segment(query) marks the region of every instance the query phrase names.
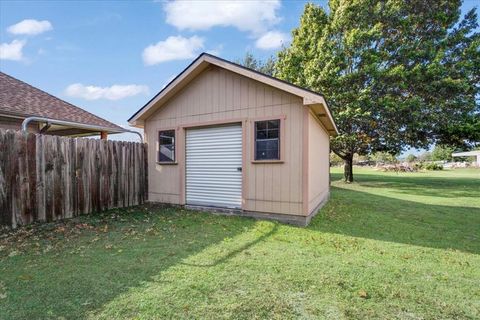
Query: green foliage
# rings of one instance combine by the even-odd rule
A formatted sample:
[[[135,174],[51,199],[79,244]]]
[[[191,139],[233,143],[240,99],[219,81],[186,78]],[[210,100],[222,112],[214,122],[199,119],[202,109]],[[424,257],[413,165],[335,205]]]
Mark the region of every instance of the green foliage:
[[[364,155],[354,154],[353,159],[353,163],[355,164],[368,162],[370,159],[371,158],[367,155]]]
[[[396,154],[408,147],[426,148],[436,141],[446,137],[445,124],[457,129],[464,124],[465,118],[479,113],[478,101],[480,72],[480,35],[474,30],[478,25],[476,11],[472,10],[460,21],[460,0],[436,0],[434,5],[428,1],[330,0],[328,11],[314,4],[306,4],[299,27],[292,31],[293,37],[291,45],[279,53],[275,76],[324,94],[341,134],[331,140],[331,149],[346,161],[352,158],[354,153],[366,154],[382,151]]]
[[[414,167],[418,170],[424,170],[435,171],[444,170],[443,165],[435,163],[436,162],[417,162],[419,163],[415,163]]]
[[[424,168],[427,170],[435,170],[433,171],[439,170],[443,170],[443,166],[439,164],[437,164],[433,162],[429,163],[428,163],[424,165]]]
[[[343,164],[343,160],[337,155],[335,153],[331,152],[330,155],[330,165],[333,166],[338,166],[342,164]]]
[[[339,169],[333,169],[331,199],[306,229],[273,222],[176,209],[140,207],[81,217],[67,221],[21,228],[13,234],[0,234],[0,319],[304,319],[411,319],[479,319],[478,297],[480,272],[480,244],[478,232],[480,228],[480,190],[478,186],[478,170],[469,169],[463,170],[414,173],[387,173],[357,168],[358,183],[346,184],[340,181]]]
[[[456,149],[452,147],[439,145],[437,144],[432,151],[431,156],[431,160],[436,161],[453,161],[452,154],[455,150]]]
[[[417,158],[415,155],[411,154],[410,154],[406,157],[406,161],[410,163],[414,162],[418,159]]]
[[[418,160],[421,161],[432,161],[432,157],[431,152],[426,151],[419,155]]]
[[[255,58],[253,54],[249,52],[247,52],[243,58],[244,59],[238,59],[234,62],[236,63],[253,70],[255,70],[264,74],[271,76],[274,74],[275,70],[275,65],[276,61],[274,57],[270,57],[265,61]]]
[[[371,160],[375,161],[377,163],[387,163],[391,164],[399,162],[398,161],[396,156],[388,153],[386,152],[376,152],[370,156]]]
[[[444,124],[441,128],[439,138],[440,143],[449,145],[454,146],[458,149],[462,150],[466,150],[478,148],[480,145],[480,114],[473,113],[466,116],[463,122],[459,123],[454,123],[452,124],[448,122]]]

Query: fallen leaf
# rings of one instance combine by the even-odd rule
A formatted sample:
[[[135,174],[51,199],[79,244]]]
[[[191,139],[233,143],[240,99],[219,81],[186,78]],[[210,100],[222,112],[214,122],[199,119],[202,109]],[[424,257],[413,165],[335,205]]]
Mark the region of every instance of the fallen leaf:
[[[358,293],[360,297],[364,299],[368,299],[369,297],[368,293],[364,290],[363,289],[358,292]]]
[[[21,274],[18,278],[19,280],[28,281],[32,280],[33,278],[33,276],[26,274],[22,275]]]

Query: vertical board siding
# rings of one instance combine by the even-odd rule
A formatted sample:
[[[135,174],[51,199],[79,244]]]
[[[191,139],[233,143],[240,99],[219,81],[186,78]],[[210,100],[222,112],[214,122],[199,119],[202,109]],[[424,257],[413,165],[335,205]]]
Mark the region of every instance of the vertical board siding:
[[[310,112],[308,115],[308,132],[309,138],[308,142],[309,146],[308,159],[308,213],[313,210],[328,196],[330,183],[329,178],[330,163],[329,156],[324,150],[329,150],[329,136],[319,120]]]
[[[52,221],[119,207],[126,207],[145,203],[147,196],[147,146],[141,143],[60,137],[0,129],[0,224],[14,227],[38,221]]]
[[[163,165],[156,163],[158,129],[177,128],[177,156],[184,150],[184,138],[181,134],[184,130],[192,125],[214,121],[227,122],[237,118],[245,128],[245,142],[244,151],[246,160],[244,169],[244,202],[242,208],[249,211],[271,212],[298,215],[303,215],[302,179],[303,155],[304,148],[302,144],[303,124],[303,99],[256,81],[218,67],[210,67],[201,73],[145,121],[146,140],[151,151],[149,173],[149,201],[183,204],[184,172],[183,159],[178,158],[178,165]],[[283,163],[252,163],[253,123],[257,118],[281,116],[286,117],[283,126],[285,142],[281,145],[285,148]],[[169,181],[168,185],[163,181]]]

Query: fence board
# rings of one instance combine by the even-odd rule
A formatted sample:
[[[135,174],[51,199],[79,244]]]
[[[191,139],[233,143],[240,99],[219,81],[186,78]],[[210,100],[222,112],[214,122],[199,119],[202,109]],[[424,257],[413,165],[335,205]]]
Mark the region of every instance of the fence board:
[[[0,129],[0,224],[14,227],[37,221],[53,221],[104,210],[141,204],[145,202],[147,190],[147,150],[146,145],[139,143],[78,138],[70,138],[29,133]]]

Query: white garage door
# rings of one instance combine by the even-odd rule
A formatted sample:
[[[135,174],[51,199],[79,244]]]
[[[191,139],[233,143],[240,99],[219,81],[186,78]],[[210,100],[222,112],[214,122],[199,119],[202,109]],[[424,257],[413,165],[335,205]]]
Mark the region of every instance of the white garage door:
[[[192,205],[213,206],[231,208],[241,208],[242,192],[242,126],[240,124],[236,125],[221,126],[187,130],[186,139],[186,200],[187,204]]]

